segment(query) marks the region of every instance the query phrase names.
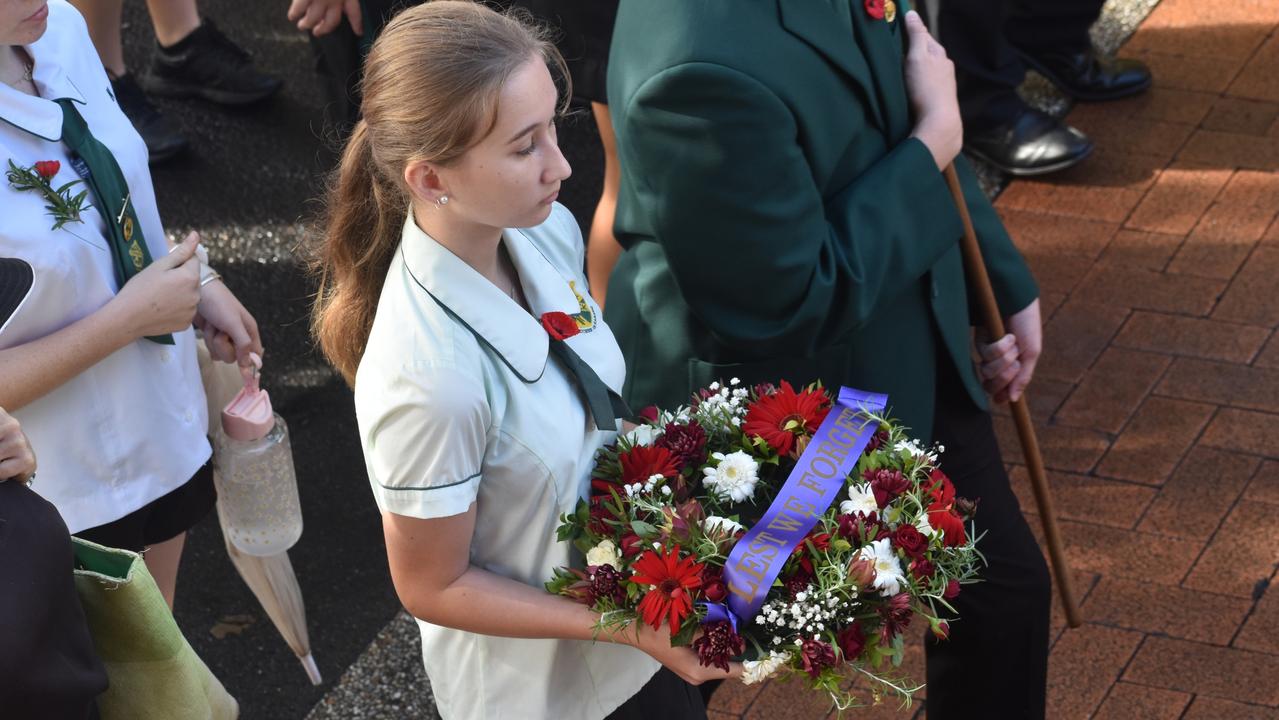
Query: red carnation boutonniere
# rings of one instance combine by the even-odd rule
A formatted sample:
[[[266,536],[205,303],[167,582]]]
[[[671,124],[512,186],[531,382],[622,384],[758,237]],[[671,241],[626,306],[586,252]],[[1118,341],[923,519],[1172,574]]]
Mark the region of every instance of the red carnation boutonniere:
[[[885,0],[864,0],[864,8],[867,14],[872,18],[876,20],[882,20],[885,16]]]
[[[553,311],[545,313],[541,316],[541,324],[553,340],[565,340],[580,333],[577,323],[572,316],[563,312]]]
[[[9,159],[6,177],[11,187],[18,191],[36,191],[42,195],[46,203],[46,209],[55,220],[51,230],[57,230],[69,222],[81,222],[80,214],[86,206],[87,188],[73,196],[70,191],[75,185],[83,183],[79,179],[66,183],[55,189],[50,182],[60,170],[60,162],[55,160],[38,161],[28,168],[19,167]]]

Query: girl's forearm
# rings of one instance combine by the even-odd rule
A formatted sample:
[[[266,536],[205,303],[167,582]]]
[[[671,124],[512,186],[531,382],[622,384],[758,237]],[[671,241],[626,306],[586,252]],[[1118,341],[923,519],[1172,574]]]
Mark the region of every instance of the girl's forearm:
[[[552,595],[542,590],[471,565],[465,572],[444,589],[432,592],[420,587],[397,587],[402,601],[411,614],[430,623],[480,634],[519,638],[546,638],[607,641],[635,645],[637,628],[632,627],[622,630],[595,630],[600,615],[588,607],[564,597]]]
[[[127,318],[122,317],[119,308],[112,302],[97,311],[65,327],[39,339],[0,351],[0,405],[12,411],[17,410],[49,393],[136,339],[128,330]]]

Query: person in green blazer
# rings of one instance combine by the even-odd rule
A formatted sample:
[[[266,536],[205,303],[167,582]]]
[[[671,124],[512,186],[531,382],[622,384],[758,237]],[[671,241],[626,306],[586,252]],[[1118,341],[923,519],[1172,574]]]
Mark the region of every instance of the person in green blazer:
[[[988,411],[988,392],[998,400],[1018,397],[1031,378],[1041,341],[1037,285],[959,151],[962,136],[951,64],[915,14],[889,0],[623,0],[614,33],[608,89],[623,175],[614,229],[625,250],[611,277],[606,314],[627,359],[626,399],[634,406],[682,404],[693,391],[716,380],[822,382],[888,393],[892,413],[921,437],[947,446],[941,462],[963,496],[981,500],[976,522],[986,560],[985,581],[961,592],[950,642],[928,644],[928,717],[1043,718],[1050,590],[1047,568],[1008,485]],[[955,160],[996,295],[1012,333],[996,342],[974,344],[968,288],[960,255],[961,221],[940,170]]]

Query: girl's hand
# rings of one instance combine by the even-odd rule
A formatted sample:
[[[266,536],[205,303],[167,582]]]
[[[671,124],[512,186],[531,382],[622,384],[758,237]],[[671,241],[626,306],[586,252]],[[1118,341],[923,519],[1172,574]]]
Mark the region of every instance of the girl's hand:
[[[13,479],[23,483],[35,473],[37,465],[34,453],[17,420],[0,408],[0,482]]]
[[[179,332],[190,326],[200,299],[199,284],[199,261],[194,255],[200,237],[193,231],[166,256],[160,257],[127,281],[110,303],[119,312],[125,327],[134,339]]]
[[[363,35],[362,16],[359,0],[292,0],[287,13],[288,19],[296,24],[300,30],[311,31],[314,36],[319,37],[337,29],[344,14],[356,36]]]
[[[701,665],[696,654],[690,647],[671,646],[669,630],[665,625],[656,630],[639,621],[622,633],[625,642],[648,654],[690,684],[697,685],[710,681],[740,678],[744,669],[740,662],[729,662],[730,670],[726,672],[718,668]]]
[[[221,280],[214,280],[200,288],[200,296],[195,324],[202,331],[207,346],[213,359],[228,363],[236,363],[247,366],[250,362],[249,357],[250,352],[262,355],[263,349],[256,321]]]

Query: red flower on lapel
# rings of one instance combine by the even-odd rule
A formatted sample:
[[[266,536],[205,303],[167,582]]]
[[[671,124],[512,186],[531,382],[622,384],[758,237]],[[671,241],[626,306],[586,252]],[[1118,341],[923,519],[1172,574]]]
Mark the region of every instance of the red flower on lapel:
[[[867,14],[872,18],[876,20],[882,20],[885,16],[885,0],[864,0],[864,8]]]
[[[542,325],[553,340],[565,340],[576,335],[580,332],[576,322],[568,313],[553,311],[542,314],[541,319]]]

